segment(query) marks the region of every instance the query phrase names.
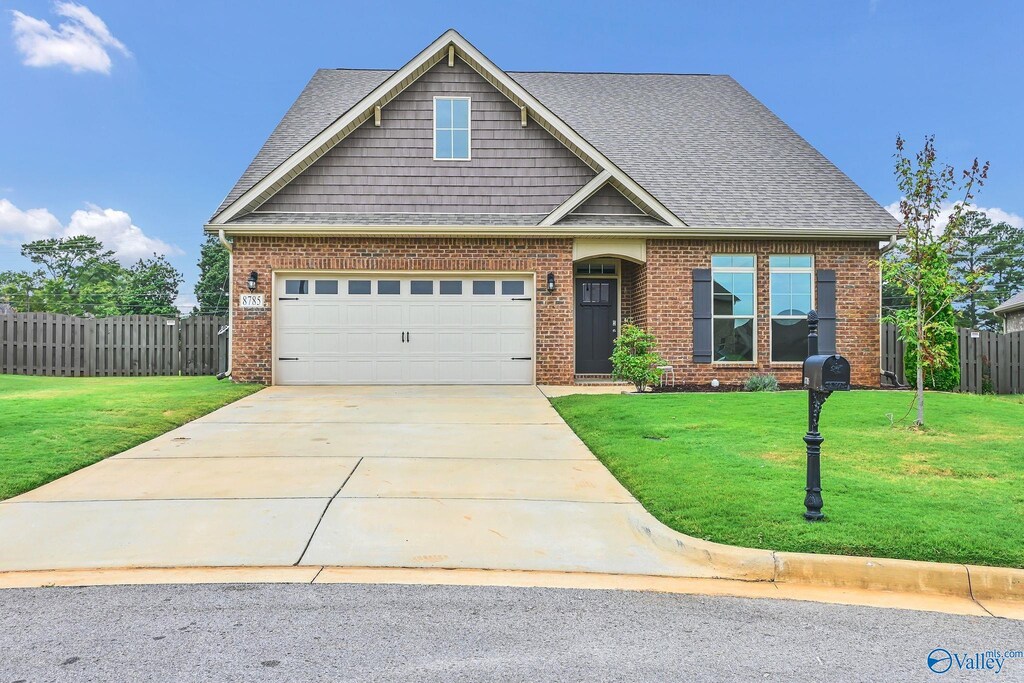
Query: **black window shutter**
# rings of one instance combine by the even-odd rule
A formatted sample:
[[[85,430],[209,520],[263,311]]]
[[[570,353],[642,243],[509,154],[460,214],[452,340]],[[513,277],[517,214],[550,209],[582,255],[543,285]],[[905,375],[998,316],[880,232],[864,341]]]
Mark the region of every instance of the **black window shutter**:
[[[819,319],[819,335],[818,342],[820,354],[836,354],[836,270],[824,269],[816,270],[816,294],[817,312]]]
[[[712,339],[713,335],[712,310],[712,274],[710,269],[694,269],[692,273],[693,293],[693,362],[707,364],[712,362]]]

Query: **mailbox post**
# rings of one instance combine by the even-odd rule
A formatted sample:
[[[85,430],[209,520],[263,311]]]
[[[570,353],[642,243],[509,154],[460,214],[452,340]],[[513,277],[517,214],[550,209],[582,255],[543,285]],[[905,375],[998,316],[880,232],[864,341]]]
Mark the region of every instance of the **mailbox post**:
[[[805,511],[804,516],[808,521],[818,521],[824,518],[822,511],[823,503],[821,492],[820,460],[821,446],[824,440],[818,429],[821,409],[833,391],[850,391],[850,366],[848,361],[837,354],[823,355],[818,354],[818,316],[813,310],[808,313],[808,355],[803,365],[803,383],[808,392],[808,430],[803,439],[806,445],[807,468],[806,481]]]

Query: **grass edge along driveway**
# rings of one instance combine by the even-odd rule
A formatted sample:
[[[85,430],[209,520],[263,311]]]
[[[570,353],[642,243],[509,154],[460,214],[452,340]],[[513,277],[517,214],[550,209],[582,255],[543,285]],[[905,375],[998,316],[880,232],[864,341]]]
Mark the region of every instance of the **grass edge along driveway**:
[[[871,556],[1024,568],[1024,398],[929,393],[926,406],[930,426],[922,432],[890,423],[890,414],[897,420],[906,413],[913,396],[906,392],[860,391],[833,394],[822,412],[824,523],[809,523],[802,519],[805,476],[806,393],[798,392],[693,394],[575,395],[551,399],[554,407],[609,470],[660,521],[682,533],[720,543],[773,550]]]
[[[0,501],[20,494],[139,444],[259,390],[262,386],[218,381],[213,377],[153,377],[79,378],[0,375]]]

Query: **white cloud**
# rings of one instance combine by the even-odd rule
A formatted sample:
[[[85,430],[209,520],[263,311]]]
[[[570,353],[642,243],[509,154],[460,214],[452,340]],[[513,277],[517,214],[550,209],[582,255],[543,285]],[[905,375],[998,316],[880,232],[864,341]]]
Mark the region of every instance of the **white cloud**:
[[[1024,216],[995,207],[989,208],[974,205],[971,209],[985,214],[993,223],[1005,222],[1016,228],[1024,228]],[[936,227],[944,227],[949,218],[955,205],[951,203],[944,204],[936,222]],[[898,220],[902,220],[899,200],[886,206],[886,210]]]
[[[64,19],[54,27],[48,22],[12,9],[12,31],[16,46],[22,55],[24,65],[37,67],[66,66],[75,72],[93,71],[109,75],[112,64],[110,52],[115,51],[126,56],[132,55],[125,45],[112,35],[105,23],[85,6],[69,2],[55,2],[53,12]]]
[[[0,199],[0,242],[13,243],[19,244],[28,241],[50,237],[60,233],[63,229],[59,220],[46,209],[30,209],[23,212],[7,199]]]
[[[76,235],[91,235],[100,240],[107,249],[113,250],[119,261],[128,262],[147,257],[155,253],[162,255],[183,255],[183,251],[176,246],[145,234],[143,230],[133,223],[129,214],[123,211],[87,204],[85,210],[76,210],[72,215],[69,223],[65,226],[49,210],[41,208],[21,210],[7,199],[0,199],[0,242],[19,244],[29,241],[53,237],[64,237]]]
[[[77,210],[72,214],[70,222],[64,231],[64,236],[79,235],[90,235],[99,239],[108,249],[112,249],[119,260],[127,261],[150,256],[154,253],[166,255],[179,255],[184,254],[179,248],[156,238],[145,235],[141,228],[133,224],[130,216],[127,212],[87,204],[87,210]]]

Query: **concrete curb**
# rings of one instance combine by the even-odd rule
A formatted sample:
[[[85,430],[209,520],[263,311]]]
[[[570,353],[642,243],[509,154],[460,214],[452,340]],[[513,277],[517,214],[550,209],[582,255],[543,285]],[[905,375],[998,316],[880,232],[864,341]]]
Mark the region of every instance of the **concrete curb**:
[[[1013,603],[1003,614],[983,608],[976,601],[961,597],[853,589],[841,589],[792,583],[780,584],[770,581],[748,581],[727,579],[564,572],[462,569],[339,567],[313,565],[276,567],[196,567],[116,569],[15,571],[0,573],[0,590],[66,587],[135,585],[273,583],[286,584],[362,584],[484,586],[592,590],[618,590],[757,599],[782,599],[846,605],[917,610],[988,618],[999,617],[1024,620],[1024,602]]]
[[[681,555],[685,560],[704,564],[710,568],[709,577],[747,581],[768,581],[778,586],[829,591],[868,591],[969,600],[989,614],[1024,620],[1024,570],[1018,569],[893,559],[770,551],[719,544],[687,536],[671,529],[645,511],[633,520],[636,530],[661,549]]]

